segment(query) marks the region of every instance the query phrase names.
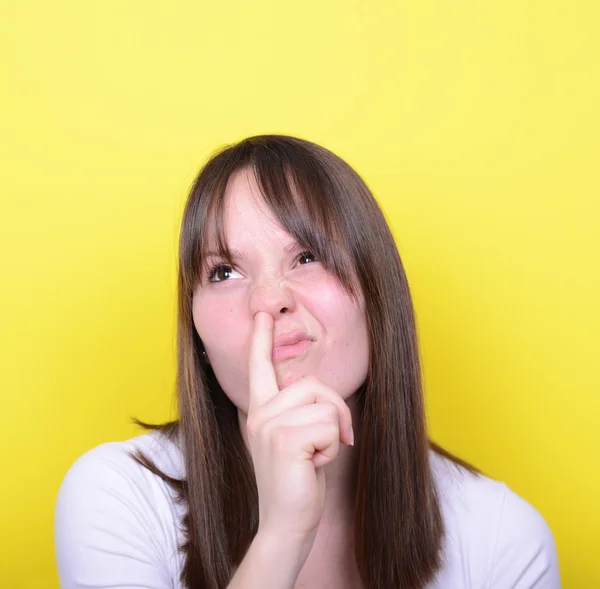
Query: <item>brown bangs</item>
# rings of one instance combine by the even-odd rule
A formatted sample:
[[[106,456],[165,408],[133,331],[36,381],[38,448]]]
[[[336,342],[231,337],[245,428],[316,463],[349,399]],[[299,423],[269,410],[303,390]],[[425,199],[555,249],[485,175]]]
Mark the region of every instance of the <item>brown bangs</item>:
[[[342,210],[343,196],[330,172],[305,148],[300,150],[298,146],[268,145],[258,142],[230,147],[220,153],[211,162],[213,170],[205,169],[196,180],[196,191],[200,191],[194,223],[195,261],[189,268],[193,269],[192,282],[197,285],[206,271],[206,254],[208,247],[208,228],[212,223],[215,233],[216,251],[229,265],[235,265],[225,236],[224,223],[225,197],[228,183],[233,174],[245,169],[253,174],[265,203],[284,229],[301,247],[314,253],[329,272],[337,278],[351,296],[357,301],[358,295],[355,269],[356,261],[352,259],[348,227]],[[211,178],[211,182],[204,182],[203,174]]]

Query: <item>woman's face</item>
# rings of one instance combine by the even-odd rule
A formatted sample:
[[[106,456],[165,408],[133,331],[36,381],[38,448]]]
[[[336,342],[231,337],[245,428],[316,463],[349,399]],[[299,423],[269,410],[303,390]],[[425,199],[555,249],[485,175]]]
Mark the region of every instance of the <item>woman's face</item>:
[[[369,357],[367,331],[363,296],[357,306],[334,276],[329,274],[313,254],[300,247],[275,219],[263,200],[252,173],[242,170],[231,176],[225,196],[224,221],[225,237],[231,251],[241,253],[239,258],[234,257],[235,267],[228,266],[225,260],[212,256],[206,258],[206,268],[220,266],[210,277],[205,273],[193,296],[193,321],[215,375],[227,396],[245,414],[248,409],[248,358],[255,314],[260,310],[273,316],[273,338],[298,330],[306,332],[313,340],[304,351],[287,358],[274,358],[273,362],[280,389],[307,375],[316,376],[347,400],[363,383],[367,374]],[[208,233],[208,251],[216,250],[215,234]]]

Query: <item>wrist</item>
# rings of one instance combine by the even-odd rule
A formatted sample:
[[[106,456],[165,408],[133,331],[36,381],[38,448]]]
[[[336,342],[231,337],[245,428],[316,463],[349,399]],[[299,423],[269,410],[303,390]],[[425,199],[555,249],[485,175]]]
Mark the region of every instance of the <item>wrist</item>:
[[[307,537],[287,533],[265,527],[259,529],[253,541],[257,551],[266,560],[272,559],[278,566],[289,566],[297,569],[298,575],[308,556],[314,541],[314,534]]]

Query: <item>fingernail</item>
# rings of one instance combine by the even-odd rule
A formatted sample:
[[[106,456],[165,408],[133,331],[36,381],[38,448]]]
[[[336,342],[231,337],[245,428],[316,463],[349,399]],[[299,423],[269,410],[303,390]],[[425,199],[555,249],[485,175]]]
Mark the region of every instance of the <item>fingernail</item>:
[[[349,445],[354,446],[354,434],[352,426],[350,426],[349,431],[349,435],[350,441]]]

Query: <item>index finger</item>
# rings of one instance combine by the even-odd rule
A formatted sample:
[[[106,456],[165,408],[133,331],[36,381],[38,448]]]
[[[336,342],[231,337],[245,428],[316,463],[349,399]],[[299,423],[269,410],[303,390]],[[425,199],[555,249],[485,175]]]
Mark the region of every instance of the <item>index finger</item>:
[[[254,317],[254,327],[250,346],[249,359],[249,413],[265,404],[279,392],[275,371],[272,361],[273,339],[273,317],[265,312],[257,312]]]

